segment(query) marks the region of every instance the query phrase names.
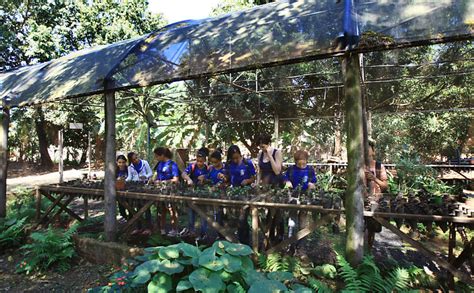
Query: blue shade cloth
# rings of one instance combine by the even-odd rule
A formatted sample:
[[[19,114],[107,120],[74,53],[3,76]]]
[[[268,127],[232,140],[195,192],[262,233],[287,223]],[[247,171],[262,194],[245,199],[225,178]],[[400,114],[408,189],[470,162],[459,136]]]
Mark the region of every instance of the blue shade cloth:
[[[157,84],[209,75],[254,69],[272,65],[285,64],[337,55],[350,48],[371,51],[413,42],[430,40],[436,42],[474,38],[474,0],[420,0],[402,1],[396,0],[372,1],[368,0],[348,1],[322,0],[302,0],[298,1],[280,1],[213,18],[175,23],[155,32],[138,38],[79,51],[49,62],[26,67],[0,75],[0,98],[8,97],[10,106],[26,105],[65,98],[80,97],[104,92],[104,79],[109,78],[108,89],[119,89]],[[360,42],[350,46],[341,45],[341,36],[360,36]]]

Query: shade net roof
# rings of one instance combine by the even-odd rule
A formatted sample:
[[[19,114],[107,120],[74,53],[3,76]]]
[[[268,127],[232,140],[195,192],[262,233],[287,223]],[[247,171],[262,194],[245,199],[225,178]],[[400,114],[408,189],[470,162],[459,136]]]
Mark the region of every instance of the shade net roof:
[[[308,0],[291,2],[277,2],[243,11],[209,19],[182,22],[170,25],[156,32],[138,38],[76,52],[52,61],[22,68],[0,75],[0,97],[8,97],[10,106],[19,106],[66,98],[86,96],[104,92],[105,80],[109,89],[120,89],[144,86],[219,74],[293,63],[314,59],[319,59],[344,53],[348,48],[343,40],[343,35],[355,34],[359,44],[349,49],[364,52],[407,46],[474,38],[474,2],[467,0],[396,1],[392,0],[377,1],[359,0],[350,10],[344,1],[326,0]],[[348,18],[353,25],[348,25]]]

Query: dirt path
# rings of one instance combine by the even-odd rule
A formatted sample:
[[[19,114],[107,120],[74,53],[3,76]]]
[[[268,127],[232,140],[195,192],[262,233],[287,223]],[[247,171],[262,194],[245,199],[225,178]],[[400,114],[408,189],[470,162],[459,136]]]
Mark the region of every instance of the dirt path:
[[[15,273],[17,263],[20,262],[22,257],[19,252],[12,250],[0,253],[0,292],[86,292],[86,289],[98,286],[100,284],[107,283],[107,277],[113,270],[112,266],[100,265],[93,265],[79,258],[75,260],[71,269],[63,274],[49,270],[46,274],[37,274],[28,276],[24,274]]]
[[[18,187],[23,187],[30,188],[34,187],[38,185],[47,184],[54,184],[59,183],[59,172],[53,172],[45,174],[38,175],[34,175],[7,179],[7,191],[10,192]],[[64,171],[64,181],[68,181],[82,178],[83,174],[87,174],[88,169],[73,169]],[[97,175],[95,176],[102,177],[103,175],[103,171],[95,171],[92,173]]]

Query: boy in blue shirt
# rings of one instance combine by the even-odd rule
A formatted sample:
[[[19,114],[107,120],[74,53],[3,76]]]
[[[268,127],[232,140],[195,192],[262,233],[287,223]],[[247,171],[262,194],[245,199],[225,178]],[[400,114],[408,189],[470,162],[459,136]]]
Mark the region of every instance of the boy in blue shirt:
[[[208,167],[206,164],[206,159],[209,152],[207,148],[200,148],[197,153],[195,162],[188,165],[184,172],[183,171],[182,177],[187,184],[191,186],[203,186],[209,172]],[[183,229],[183,231],[179,234],[183,236],[190,233],[195,234],[195,227],[196,213],[193,209],[189,208],[189,217],[188,228]],[[199,237],[199,240],[206,238],[207,226],[207,222],[205,219],[201,219],[201,229]]]
[[[309,156],[307,152],[302,150],[298,150],[294,155],[295,165],[289,167],[284,176],[285,188],[299,189],[302,191],[306,191],[311,189],[315,189],[315,185],[317,181],[315,171],[313,167],[307,165],[308,160]],[[296,221],[297,217],[294,213],[290,213],[288,224],[288,237],[292,236],[297,225]],[[305,225],[306,217],[306,212],[299,212],[299,223],[302,229]]]

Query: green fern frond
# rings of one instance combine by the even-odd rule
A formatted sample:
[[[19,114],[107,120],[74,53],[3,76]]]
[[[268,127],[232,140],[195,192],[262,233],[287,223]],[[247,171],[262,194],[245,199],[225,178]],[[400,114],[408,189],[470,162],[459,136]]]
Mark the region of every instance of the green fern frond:
[[[309,279],[308,277],[308,283],[309,287],[319,293],[331,293],[334,291],[325,284],[319,280],[315,279],[310,277]]]

